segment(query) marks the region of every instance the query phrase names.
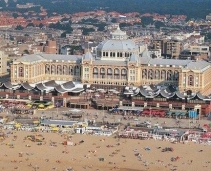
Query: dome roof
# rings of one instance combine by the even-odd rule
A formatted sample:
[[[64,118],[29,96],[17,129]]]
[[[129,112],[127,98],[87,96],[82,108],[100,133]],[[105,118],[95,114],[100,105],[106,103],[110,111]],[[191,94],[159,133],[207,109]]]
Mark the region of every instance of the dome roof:
[[[133,41],[128,39],[129,40],[116,40],[110,39],[112,40],[106,40],[102,42],[98,45],[98,50],[108,51],[111,50],[111,51],[113,50],[117,51],[115,50],[119,51],[117,50],[122,51],[130,51],[136,49],[138,49],[138,46],[135,45],[135,41],[134,43]]]

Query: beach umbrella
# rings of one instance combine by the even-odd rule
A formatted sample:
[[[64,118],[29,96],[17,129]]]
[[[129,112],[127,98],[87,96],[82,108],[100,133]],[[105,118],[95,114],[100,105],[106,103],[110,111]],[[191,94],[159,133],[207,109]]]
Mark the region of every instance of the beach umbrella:
[[[41,123],[37,120],[33,121],[34,124],[38,124]]]
[[[39,104],[38,108],[39,107],[40,108],[44,108],[45,106],[43,104]]]
[[[52,131],[58,131],[60,129],[58,127],[54,127],[53,126]]]
[[[35,127],[36,130],[38,130],[42,129],[42,127]]]
[[[21,124],[17,123],[15,125],[16,128],[20,128],[21,126]]]

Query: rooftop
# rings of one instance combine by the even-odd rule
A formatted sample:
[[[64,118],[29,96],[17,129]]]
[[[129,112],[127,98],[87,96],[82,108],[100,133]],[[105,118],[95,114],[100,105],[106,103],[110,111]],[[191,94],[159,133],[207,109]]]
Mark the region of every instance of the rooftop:
[[[57,62],[55,61],[71,62],[76,61],[76,63],[80,63],[82,58],[82,56],[80,55],[68,55],[52,54],[34,54],[30,55],[26,55],[16,60],[15,62],[34,62],[49,61],[53,61]]]

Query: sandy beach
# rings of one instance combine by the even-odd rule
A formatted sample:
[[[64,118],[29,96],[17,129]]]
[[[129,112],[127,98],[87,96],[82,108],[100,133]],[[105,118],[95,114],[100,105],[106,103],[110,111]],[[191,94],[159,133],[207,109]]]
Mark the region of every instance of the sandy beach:
[[[203,145],[191,143],[185,144],[174,144],[165,141],[145,140],[120,139],[112,137],[81,135],[76,134],[72,136],[71,140],[74,144],[73,146],[69,146],[61,144],[66,138],[66,136],[56,133],[41,133],[18,131],[14,131],[2,130],[9,136],[1,141],[0,166],[0,170],[10,171],[15,170],[28,171],[32,171],[36,170],[45,171],[55,170],[62,171],[72,167],[76,171],[80,171],[85,170],[89,171],[100,170],[105,171],[110,170],[133,171],[150,170],[148,171],[160,170],[165,171],[174,170],[181,171],[185,170],[196,171],[201,170],[206,171],[210,170],[211,165],[210,160],[211,156],[210,149],[211,147]],[[29,135],[39,136],[43,139],[41,143],[31,141],[24,138]],[[161,152],[164,147],[171,147],[175,150],[172,152]],[[171,157],[179,159],[175,161],[171,161]],[[85,142],[78,143],[83,140]]]

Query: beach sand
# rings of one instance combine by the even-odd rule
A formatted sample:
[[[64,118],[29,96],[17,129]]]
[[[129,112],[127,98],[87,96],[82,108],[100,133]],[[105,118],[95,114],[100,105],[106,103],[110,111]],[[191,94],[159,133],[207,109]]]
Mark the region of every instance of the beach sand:
[[[210,151],[211,147],[203,145],[191,143],[185,144],[174,144],[164,141],[144,140],[121,139],[110,137],[83,135],[76,134],[72,136],[71,141],[77,146],[68,146],[61,144],[65,140],[65,136],[61,136],[61,134],[55,133],[39,133],[19,131],[12,131],[14,134],[8,134],[9,137],[5,138],[5,140],[1,141],[0,166],[0,170],[11,171],[15,170],[26,171],[35,171],[33,170],[48,171],[55,170],[62,171],[68,168],[72,167],[74,171],[93,171],[97,170],[104,171],[112,170],[114,171],[118,170],[125,171],[140,171],[144,170],[153,171],[157,170],[164,171],[174,170],[181,171],[199,171],[197,170],[209,171],[211,167],[211,155]],[[33,142],[29,140],[23,140],[28,135],[37,135],[39,134],[43,135],[44,140],[40,146],[37,142]],[[161,150],[166,147],[171,147],[175,150],[172,152],[161,152]],[[171,157],[180,157],[177,161],[171,161]],[[146,146],[150,148],[150,150],[145,150]],[[2,131],[6,133],[10,131],[6,130]],[[78,143],[83,139],[84,143]],[[103,157],[104,161],[98,159]],[[17,139],[13,138],[17,135]]]

